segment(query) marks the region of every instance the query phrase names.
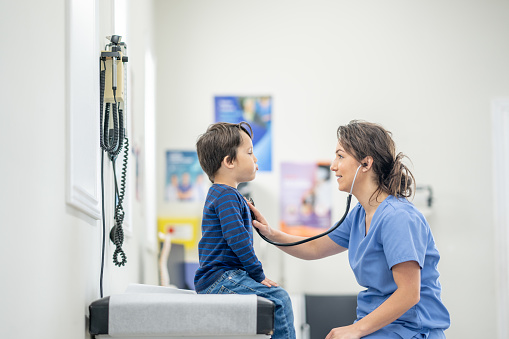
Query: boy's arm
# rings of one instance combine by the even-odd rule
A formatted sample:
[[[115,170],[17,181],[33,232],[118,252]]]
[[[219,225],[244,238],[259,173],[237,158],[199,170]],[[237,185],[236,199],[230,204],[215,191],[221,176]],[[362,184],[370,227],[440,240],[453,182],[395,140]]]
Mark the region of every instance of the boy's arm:
[[[235,194],[223,194],[218,200],[216,207],[216,212],[219,218],[224,238],[228,245],[235,254],[248,274],[257,282],[261,282],[265,280],[265,276],[263,272],[262,265],[256,256],[250,236],[245,227],[241,211],[241,204]]]

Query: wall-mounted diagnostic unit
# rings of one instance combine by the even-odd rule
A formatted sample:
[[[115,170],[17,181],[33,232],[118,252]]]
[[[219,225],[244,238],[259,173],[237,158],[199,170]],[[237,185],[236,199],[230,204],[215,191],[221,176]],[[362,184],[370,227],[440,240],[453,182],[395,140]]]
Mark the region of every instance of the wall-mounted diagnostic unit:
[[[127,97],[126,78],[126,64],[128,60],[126,53],[127,46],[118,35],[107,36],[109,42],[100,56],[100,143],[102,151],[101,162],[101,173],[103,228],[102,264],[101,269],[101,298],[102,296],[102,282],[104,263],[105,237],[104,189],[104,156],[107,155],[112,164],[114,181],[115,208],[114,213],[114,225],[110,232],[110,239],[116,247],[113,256],[113,263],[117,266],[125,266],[127,258],[122,248],[124,237],[122,225],[125,213],[122,205],[125,193],[128,154],[130,150],[126,130]],[[120,185],[117,181],[116,161],[124,146]]]

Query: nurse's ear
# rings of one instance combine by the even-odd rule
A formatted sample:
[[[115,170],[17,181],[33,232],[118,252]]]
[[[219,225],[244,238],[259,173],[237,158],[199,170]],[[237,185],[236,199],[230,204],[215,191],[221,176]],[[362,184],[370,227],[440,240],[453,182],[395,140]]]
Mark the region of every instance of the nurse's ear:
[[[373,162],[373,158],[370,156],[368,156],[361,160],[362,167],[362,171],[365,172],[369,171],[371,169]]]

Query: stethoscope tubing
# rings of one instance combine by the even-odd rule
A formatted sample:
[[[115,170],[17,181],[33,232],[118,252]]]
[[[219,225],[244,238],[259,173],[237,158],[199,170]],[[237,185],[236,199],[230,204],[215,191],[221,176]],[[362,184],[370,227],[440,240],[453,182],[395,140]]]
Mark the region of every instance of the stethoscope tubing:
[[[330,233],[336,229],[342,224],[349,212],[354,184],[359,170],[362,166],[361,164],[357,169],[353,180],[350,192],[347,198],[347,202],[345,211],[341,219],[332,227],[328,230],[322,233],[299,241],[288,243],[283,243],[275,242],[269,239],[262,234],[261,233],[258,228],[254,227],[262,239],[271,244],[276,246],[280,246],[285,247],[294,246],[306,243],[324,236]],[[250,202],[254,205],[253,199],[250,199]],[[252,212],[251,214],[253,217],[254,215]]]
[[[277,246],[284,246],[284,247],[300,245],[301,244],[317,239],[326,235],[330,233],[339,227],[342,223],[348,214],[350,207],[352,195],[350,194],[348,195],[346,209],[343,216],[342,217],[339,222],[338,222],[332,227],[328,230],[322,233],[302,240],[294,242],[288,243],[283,243],[275,242],[269,239],[262,234],[261,233],[258,229],[259,228],[254,227],[262,239],[271,244]]]

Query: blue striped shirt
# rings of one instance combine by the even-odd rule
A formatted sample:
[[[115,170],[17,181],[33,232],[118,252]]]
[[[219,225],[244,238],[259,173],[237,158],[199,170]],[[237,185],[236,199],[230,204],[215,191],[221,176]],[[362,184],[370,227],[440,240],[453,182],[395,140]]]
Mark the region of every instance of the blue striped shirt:
[[[194,281],[196,291],[200,292],[206,289],[221,276],[224,272],[235,269],[241,269],[247,272],[251,278],[258,282],[264,281],[265,277],[261,264],[254,252],[252,223],[249,208],[242,195],[235,188],[221,184],[214,184],[209,189],[203,211],[202,228],[202,237],[198,245],[200,266],[196,272]]]

